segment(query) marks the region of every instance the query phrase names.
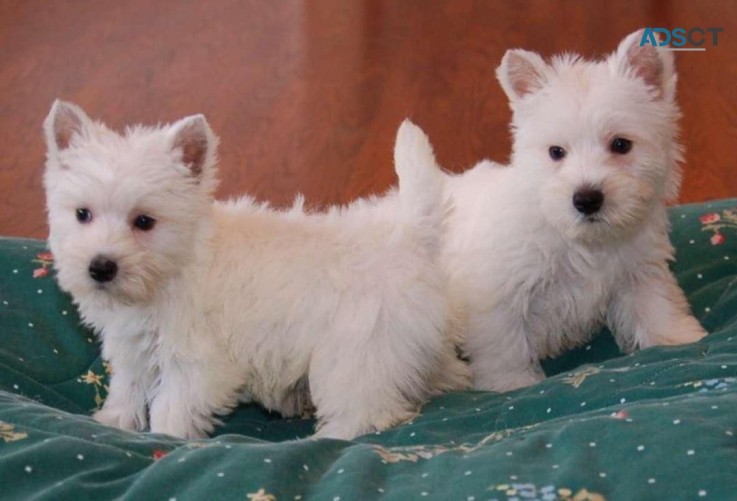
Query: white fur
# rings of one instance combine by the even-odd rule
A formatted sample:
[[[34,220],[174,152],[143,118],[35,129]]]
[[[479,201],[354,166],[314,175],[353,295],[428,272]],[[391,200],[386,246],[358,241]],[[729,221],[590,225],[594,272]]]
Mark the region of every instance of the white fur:
[[[485,160],[461,175],[447,177],[447,188],[454,205],[444,254],[455,302],[466,318],[467,346],[477,388],[503,391],[532,384],[544,378],[539,361],[585,342],[602,323],[610,325],[622,349],[694,342],[707,334],[689,311],[688,304],[666,263],[675,257],[669,239],[665,201],[677,196],[680,178],[681,149],[677,142],[678,107],[675,102],[675,80],[672,53],[639,46],[640,32],[628,36],[613,55],[602,61],[585,61],[567,54],[547,64],[538,55],[520,50],[507,51],[497,74],[513,108],[514,150],[510,166],[501,166]],[[574,191],[585,184],[599,186],[606,198],[596,220],[587,220],[571,204]],[[632,151],[624,155],[612,153],[608,145],[617,135],[633,141]],[[547,150],[554,144],[565,148],[568,154],[561,162],[552,160]]]
[[[290,210],[276,211],[249,198],[214,203],[216,139],[203,116],[190,117],[169,126],[154,128],[135,127],[120,135],[91,120],[75,105],[56,101],[45,123],[49,157],[45,176],[50,228],[50,242],[61,287],[72,294],[84,321],[101,334],[104,357],[112,362],[113,372],[109,395],[96,420],[126,429],[160,432],[188,438],[201,437],[212,430],[218,414],[226,413],[240,400],[253,399],[288,417],[303,412],[313,399],[318,419],[318,436],[348,439],[367,432],[384,429],[407,419],[425,399],[442,391],[466,387],[470,380],[469,369],[455,357],[452,318],[447,300],[445,275],[437,264],[444,216],[442,173],[425,157],[416,160],[413,152],[428,153],[414,144],[427,138],[409,122],[399,130],[397,146],[399,191],[382,204],[372,198],[316,215],[304,213],[300,197]],[[117,262],[119,270],[113,281],[100,285],[87,273],[91,259],[101,254]],[[141,213],[157,219],[150,232],[132,227],[132,221]],[[78,208],[89,208],[94,216],[89,223],[78,223],[75,214]]]

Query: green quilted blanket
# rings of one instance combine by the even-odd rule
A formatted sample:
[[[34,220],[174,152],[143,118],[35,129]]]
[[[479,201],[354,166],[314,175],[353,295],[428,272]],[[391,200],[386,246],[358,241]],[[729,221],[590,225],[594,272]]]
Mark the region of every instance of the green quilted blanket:
[[[306,439],[314,424],[308,420],[284,420],[255,406],[240,406],[210,440],[188,442],[157,434],[126,432],[96,424],[88,415],[104,402],[109,373],[93,334],[80,326],[73,304],[54,284],[50,256],[39,241],[0,238],[0,496],[4,499],[229,499],[249,501],[316,499],[337,500],[372,499],[546,500],[737,499],[737,203],[737,199],[675,208],[670,211],[678,260],[673,266],[696,314],[711,334],[697,345],[648,349],[630,356],[621,356],[608,333],[602,333],[589,345],[545,364],[550,378],[533,387],[504,394],[466,391],[432,400],[413,421],[394,429],[348,442]]]

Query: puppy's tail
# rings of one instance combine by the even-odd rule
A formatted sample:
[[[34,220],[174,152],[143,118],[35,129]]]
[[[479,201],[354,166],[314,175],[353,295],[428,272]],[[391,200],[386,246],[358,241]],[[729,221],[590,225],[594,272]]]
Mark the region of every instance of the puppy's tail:
[[[394,152],[395,171],[399,179],[399,211],[402,222],[415,228],[418,232],[421,243],[432,255],[437,253],[441,245],[444,222],[447,211],[447,205],[444,201],[444,174],[436,161],[434,153],[428,137],[420,128],[406,118],[398,129]]]

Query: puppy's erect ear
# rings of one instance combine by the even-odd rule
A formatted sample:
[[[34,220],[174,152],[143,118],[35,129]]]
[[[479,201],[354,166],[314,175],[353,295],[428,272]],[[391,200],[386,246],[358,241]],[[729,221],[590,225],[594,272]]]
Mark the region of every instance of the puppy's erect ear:
[[[640,79],[652,90],[654,99],[665,99],[669,101],[673,100],[675,96],[675,90],[676,78],[674,66],[674,58],[672,52],[652,44],[653,40],[661,41],[659,34],[653,34],[649,37],[645,38],[645,30],[640,30],[629,35],[621,42],[612,58],[615,70],[623,75],[632,76]]]
[[[546,75],[547,65],[541,57],[536,53],[519,49],[511,49],[506,52],[496,72],[497,77],[511,104],[527,95],[537,92],[546,84]]]
[[[82,136],[86,134],[92,124],[90,119],[81,108],[73,104],[66,102],[57,99],[53,104],[49,113],[44,122],[44,129],[46,138],[47,146],[50,152],[57,152],[68,148],[71,144],[72,140],[75,135]]]
[[[181,151],[181,160],[190,170],[194,177],[200,178],[203,172],[209,168],[214,160],[215,150],[217,146],[217,139],[203,115],[200,114],[184,118],[171,126],[172,140],[172,149]]]

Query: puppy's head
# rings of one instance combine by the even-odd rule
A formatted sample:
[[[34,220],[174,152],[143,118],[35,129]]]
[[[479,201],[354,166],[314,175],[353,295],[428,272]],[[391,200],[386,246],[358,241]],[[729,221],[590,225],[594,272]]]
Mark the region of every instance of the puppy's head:
[[[639,46],[644,32],[640,31],[627,36],[612,55],[602,61],[585,61],[574,55],[557,56],[548,64],[537,54],[521,50],[511,50],[506,53],[497,72],[498,79],[509,98],[513,113],[514,152],[513,161],[515,168],[529,169],[529,174],[540,187],[539,200],[528,201],[540,204],[543,215],[569,238],[581,241],[609,241],[625,238],[635,232],[656,205],[677,196],[680,183],[681,148],[677,142],[679,110],[675,102],[676,75],[671,53],[650,45]]]
[[[77,106],[56,100],[44,124],[47,147],[47,159],[44,179],[50,231],[49,241],[61,287],[71,293],[78,302],[96,302],[100,304],[144,304],[191,260],[198,232],[208,223],[215,181],[215,155],[217,140],[203,116],[199,115],[186,118],[168,126],[153,128],[136,127],[127,129],[122,135],[91,119]]]

